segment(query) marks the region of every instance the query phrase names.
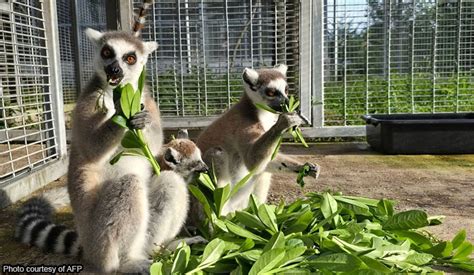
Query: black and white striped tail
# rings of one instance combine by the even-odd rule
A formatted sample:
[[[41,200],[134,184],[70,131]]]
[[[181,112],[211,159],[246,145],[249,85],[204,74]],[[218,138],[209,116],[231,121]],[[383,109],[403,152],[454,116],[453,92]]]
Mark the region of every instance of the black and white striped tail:
[[[54,210],[50,203],[45,199],[40,197],[36,197],[29,200],[20,208],[15,233],[15,238],[23,243],[39,247],[43,249],[47,252],[51,252],[80,257],[80,252],[81,250],[79,246],[78,237],[76,232],[67,228],[63,225],[57,225],[52,222],[52,217]]]
[[[136,16],[135,21],[132,27],[132,31],[134,35],[134,36],[138,37],[140,35],[141,31],[144,27],[145,23],[145,18],[148,11],[153,5],[153,0],[143,0],[143,3]]]

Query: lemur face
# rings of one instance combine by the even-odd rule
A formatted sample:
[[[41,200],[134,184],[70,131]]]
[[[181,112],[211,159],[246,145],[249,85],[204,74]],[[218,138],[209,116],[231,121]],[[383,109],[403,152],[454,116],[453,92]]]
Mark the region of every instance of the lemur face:
[[[164,151],[161,163],[166,165],[165,169],[168,168],[174,171],[182,176],[188,182],[192,180],[194,176],[199,175],[199,173],[208,171],[208,167],[203,161],[201,157],[201,152],[194,142],[188,139],[179,138],[173,140],[164,146]]]
[[[246,93],[254,103],[266,104],[276,111],[282,111],[282,106],[288,102],[288,85],[286,79],[287,66],[282,64],[281,64],[271,69],[265,69],[255,70],[248,68],[244,69],[243,76],[244,84]]]
[[[156,42],[144,42],[130,34],[122,32],[107,32],[103,33],[87,28],[86,33],[89,38],[97,47],[96,68],[96,72],[111,86],[116,86],[122,83],[137,83],[138,79],[147,60],[149,54],[156,50],[158,46]]]

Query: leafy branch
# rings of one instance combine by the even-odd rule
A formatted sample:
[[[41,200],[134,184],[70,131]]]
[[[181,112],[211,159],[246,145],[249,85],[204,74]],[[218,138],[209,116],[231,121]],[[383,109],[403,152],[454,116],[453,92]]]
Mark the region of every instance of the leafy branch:
[[[110,164],[113,165],[119,161],[122,156],[141,156],[146,158],[150,163],[156,175],[160,175],[160,167],[153,155],[147,143],[142,131],[139,129],[134,129],[131,127],[130,120],[134,115],[141,111],[141,100],[145,82],[145,77],[146,73],[144,67],[138,81],[138,89],[136,92],[130,82],[125,85],[121,85],[114,89],[114,100],[117,98],[120,102],[120,113],[113,116],[112,121],[121,127],[127,129],[121,141],[121,144],[126,150],[121,151],[110,160]]]

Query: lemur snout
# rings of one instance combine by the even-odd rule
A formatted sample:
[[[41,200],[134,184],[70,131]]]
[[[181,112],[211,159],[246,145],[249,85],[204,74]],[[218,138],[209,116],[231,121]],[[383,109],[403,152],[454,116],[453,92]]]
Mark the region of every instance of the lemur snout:
[[[117,60],[112,63],[104,68],[104,70],[107,76],[107,80],[109,84],[114,86],[119,84],[123,77],[123,71],[119,64]]]
[[[195,173],[205,173],[209,172],[209,169],[207,165],[203,162],[201,162],[197,167],[195,171],[197,172]]]

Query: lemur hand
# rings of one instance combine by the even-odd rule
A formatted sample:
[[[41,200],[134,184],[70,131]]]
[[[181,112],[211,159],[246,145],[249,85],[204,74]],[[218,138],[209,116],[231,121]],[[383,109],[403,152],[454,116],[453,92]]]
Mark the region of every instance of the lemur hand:
[[[132,128],[135,129],[142,129],[149,125],[152,121],[152,119],[150,114],[147,110],[143,110],[133,115],[135,116],[131,117],[129,122]]]
[[[281,113],[276,124],[277,126],[278,124],[279,129],[283,131],[289,128],[296,126],[298,126],[304,123],[304,120],[296,113],[283,113],[282,115]]]

